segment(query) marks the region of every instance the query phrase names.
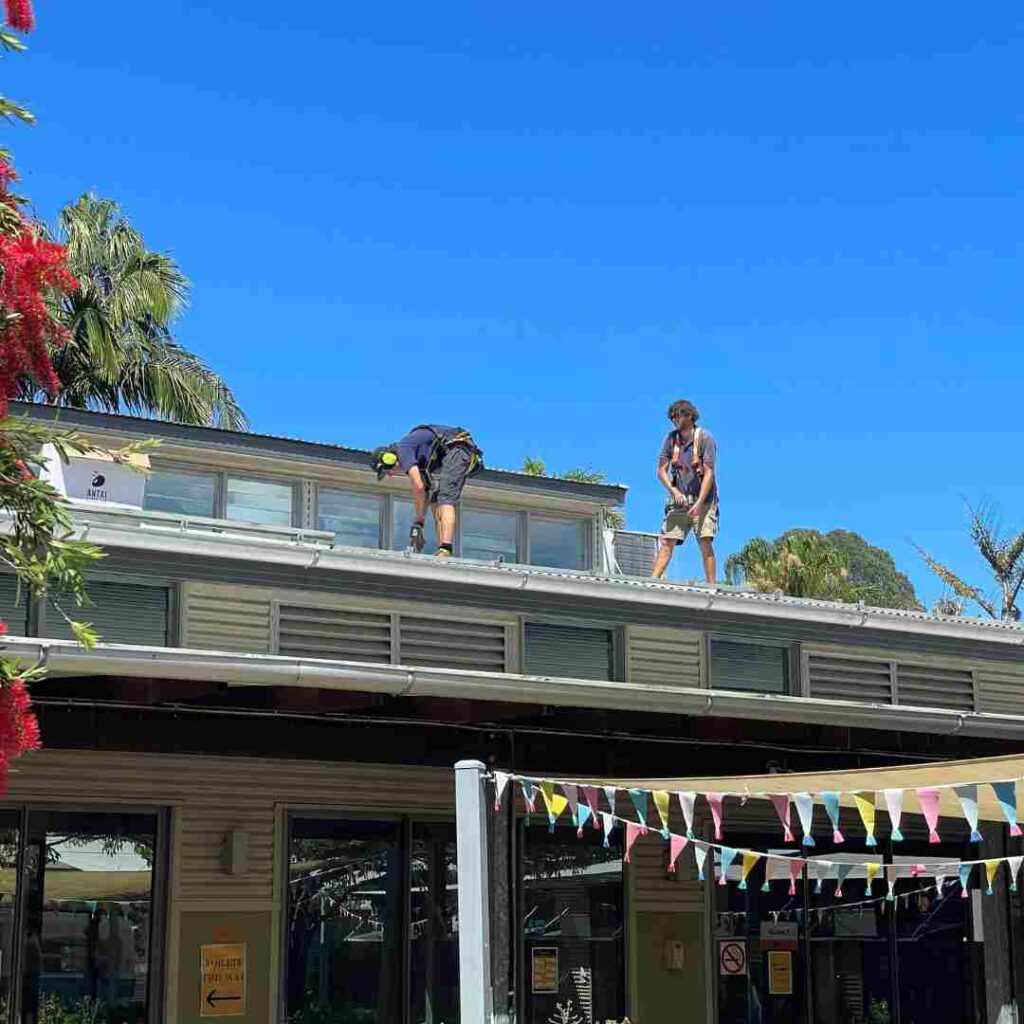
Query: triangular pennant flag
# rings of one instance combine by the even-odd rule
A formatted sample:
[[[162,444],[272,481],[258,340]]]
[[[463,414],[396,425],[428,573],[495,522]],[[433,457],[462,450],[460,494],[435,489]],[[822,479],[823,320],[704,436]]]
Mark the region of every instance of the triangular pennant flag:
[[[686,828],[686,837],[692,840],[694,837],[693,829],[696,792],[691,792],[682,791],[677,793],[678,799],[683,816]]]
[[[764,878],[761,887],[761,891],[765,893],[770,892],[770,881],[772,873],[771,861],[775,859],[771,854],[765,854],[766,861]]]
[[[541,780],[541,792],[548,813],[549,829],[553,833],[558,818],[568,805],[567,799],[562,795],[554,791],[554,783],[550,780]]]
[[[897,878],[897,873],[898,869],[896,865],[886,865],[886,874],[887,888],[886,901],[893,902],[895,898],[894,891]]]
[[[837,874],[837,882],[834,896],[841,898],[843,895],[843,883],[853,870],[854,864],[849,863],[840,862],[836,864]]]
[[[818,895],[822,894],[823,890],[823,879],[819,876],[815,882],[814,893]]]
[[[495,792],[494,807],[495,813],[501,810],[503,795],[511,776],[507,773],[495,771],[493,780]]]
[[[694,847],[695,860],[698,873],[698,880],[705,881],[704,867],[709,847],[704,843],[696,840]]]
[[[812,835],[814,802],[811,793],[802,792],[794,794],[793,799],[803,834],[802,845],[806,847],[815,845],[814,839]]]
[[[973,865],[969,864],[962,864],[959,868],[958,873],[961,889],[961,898],[967,898],[968,894],[968,889],[970,877]]]
[[[638,789],[629,789],[628,793],[636,811],[642,834],[646,835],[647,831],[647,824],[646,820],[647,810],[647,791]]]
[[[794,837],[791,828],[791,802],[789,794],[769,794],[770,800],[783,827],[784,833],[784,842],[794,842]]]
[[[760,858],[759,854],[747,851],[743,853],[742,857],[741,878],[738,888],[746,890],[747,886],[747,879],[752,869]]]
[[[718,884],[724,886],[726,883],[728,871],[739,852],[735,849],[723,846],[720,850],[720,870]]]
[[[667,791],[659,790],[653,792],[652,796],[661,824],[661,835],[665,840],[669,840],[669,813],[670,795]]]
[[[891,826],[890,840],[894,842],[903,841],[903,836],[900,830],[903,800],[903,789],[884,789],[884,797],[890,820]]]
[[[521,781],[521,788],[524,801],[528,814],[536,813],[536,787],[531,780],[525,779]]]
[[[986,889],[986,895],[993,895],[993,889],[992,884],[1001,862],[1001,859],[991,859],[985,861]]]
[[[937,894],[937,896],[941,897],[943,888],[947,877],[945,873],[943,873],[944,868],[939,868],[935,875],[935,879]]]
[[[821,797],[831,824],[833,829],[833,843],[840,844],[844,842],[844,838],[839,828],[840,814],[839,792],[834,791],[821,792]]]
[[[1009,826],[1009,832],[1011,836],[1017,837],[1021,836],[1022,831],[1017,819],[1016,782],[993,782],[991,786]]]
[[[790,896],[796,896],[796,880],[801,877],[805,861],[795,858],[791,858],[789,862],[789,868],[790,882],[788,892]]]
[[[607,849],[610,845],[610,835],[615,826],[616,820],[615,816],[607,812],[601,812],[604,833],[603,846]]]
[[[939,814],[939,802],[940,794],[938,789],[932,788],[918,788],[916,793],[921,809],[929,829],[929,842],[935,844],[941,842],[937,829]]]
[[[645,832],[644,828],[639,824],[627,821],[625,823],[625,849],[623,859],[625,863],[631,863],[631,850],[637,839],[641,835]]]
[[[1024,856],[1012,856],[1007,859],[1008,868],[1010,875],[1010,892],[1017,892],[1017,879],[1022,863],[1024,863]]]
[[[587,820],[592,817],[592,810],[588,803],[582,802],[577,804],[576,813],[577,836],[582,838],[583,832],[583,828]]]
[[[971,830],[970,842],[982,842],[982,837],[978,829],[978,818],[979,814],[978,803],[978,784],[967,784],[954,787],[954,791],[959,800],[965,818]]]
[[[869,862],[865,864],[866,882],[866,895],[870,896],[873,895],[873,883],[878,874],[881,869],[882,865],[876,862]]]
[[[616,801],[617,787],[613,786],[604,786],[603,788],[609,808],[612,814],[616,814]]]
[[[870,847],[877,847],[877,841],[874,834],[876,813],[875,806],[875,794],[853,793],[852,795],[865,828],[866,834],[865,846]]]
[[[574,784],[562,784],[561,789],[567,801],[571,819],[576,822],[578,815],[578,787]]]
[[[685,837],[672,834],[670,837],[668,872],[672,873],[676,873],[676,862],[682,852],[690,841]]]
[[[591,820],[595,829],[600,829],[600,818],[598,788],[594,786],[583,786],[582,789],[585,801],[589,810]]]
[[[714,825],[714,837],[716,841],[721,841],[723,837],[722,829],[723,809],[723,805],[724,795],[720,793],[707,793],[706,798],[710,808]]]

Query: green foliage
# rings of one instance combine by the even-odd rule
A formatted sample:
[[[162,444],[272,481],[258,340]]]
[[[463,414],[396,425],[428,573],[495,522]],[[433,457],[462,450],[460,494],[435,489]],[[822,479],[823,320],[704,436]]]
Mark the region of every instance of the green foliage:
[[[58,236],[68,249],[68,266],[79,282],[79,290],[53,303],[52,316],[69,332],[69,340],[50,354],[62,389],[54,401],[65,406],[130,412],[195,424],[245,430],[248,422],[230,389],[220,377],[174,339],[171,327],[187,303],[189,283],[171,256],[148,249],[142,236],[122,215],[116,202],[86,194],[60,211]],[[32,399],[40,397],[28,382],[21,397]]]
[[[584,483],[598,484],[607,483],[607,475],[602,471],[596,470],[591,467],[579,467],[559,474],[555,474],[553,478]],[[526,457],[523,462],[520,471],[527,475],[537,477],[549,477],[545,462],[539,458]],[[619,509],[607,507],[603,511],[604,523],[607,528],[614,529],[625,529],[625,516]]]
[[[97,1024],[107,1018],[106,1007],[103,1002],[86,996],[66,1006],[57,992],[48,992],[40,997],[38,1009],[38,1024]]]
[[[23,106],[5,97],[0,96],[0,117],[10,121],[19,121],[26,124],[33,124],[35,120],[34,115]],[[0,29],[0,56],[4,53],[20,53],[25,51],[26,46],[17,36],[5,29]],[[5,151],[0,150],[5,155]]]
[[[727,559],[725,569],[727,582],[734,584],[747,584],[762,592],[779,592],[792,596],[847,602],[863,602],[880,607],[920,609],[912,584],[906,576],[898,571],[890,554],[870,544],[857,534],[841,529],[823,535],[818,531],[798,528],[790,530],[771,541],[756,537]]]

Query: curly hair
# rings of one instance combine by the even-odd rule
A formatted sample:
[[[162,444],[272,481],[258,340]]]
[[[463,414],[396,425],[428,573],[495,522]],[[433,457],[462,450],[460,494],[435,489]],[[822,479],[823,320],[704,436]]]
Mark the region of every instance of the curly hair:
[[[673,402],[668,408],[668,417],[672,422],[680,415],[691,414],[694,425],[699,421],[699,412],[696,406],[691,402],[687,400],[680,399]]]

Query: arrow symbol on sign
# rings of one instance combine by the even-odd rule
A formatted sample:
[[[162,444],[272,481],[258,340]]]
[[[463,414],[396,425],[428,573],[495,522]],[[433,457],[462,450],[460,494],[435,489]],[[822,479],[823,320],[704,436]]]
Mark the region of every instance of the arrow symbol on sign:
[[[216,1003],[226,1001],[241,1001],[241,995],[223,995],[219,996],[216,994],[216,990],[211,990],[206,997],[207,1004],[212,1008],[214,1008]]]

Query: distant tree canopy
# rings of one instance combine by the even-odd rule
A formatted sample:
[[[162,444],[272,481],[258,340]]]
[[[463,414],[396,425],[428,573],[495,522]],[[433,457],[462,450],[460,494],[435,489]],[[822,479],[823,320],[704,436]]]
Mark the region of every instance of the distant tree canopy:
[[[523,462],[520,471],[528,476],[543,477],[551,476],[560,479],[592,484],[601,484],[607,482],[607,475],[602,471],[596,470],[591,467],[580,467],[566,471],[562,473],[549,474],[543,460],[538,458],[526,457]],[[622,529],[625,525],[625,519],[622,512],[612,508],[606,508],[604,513],[605,525],[613,529]]]
[[[922,610],[911,580],[897,569],[891,554],[870,544],[861,536],[851,531],[837,529],[825,534],[815,530],[794,528],[771,541],[755,537],[727,559],[725,568],[727,581],[734,584],[746,584],[760,591],[780,591],[792,596],[851,602],[862,601],[873,606]]]

